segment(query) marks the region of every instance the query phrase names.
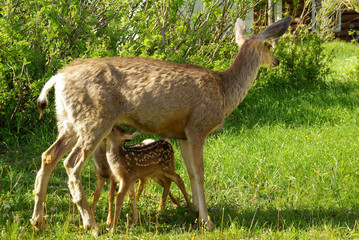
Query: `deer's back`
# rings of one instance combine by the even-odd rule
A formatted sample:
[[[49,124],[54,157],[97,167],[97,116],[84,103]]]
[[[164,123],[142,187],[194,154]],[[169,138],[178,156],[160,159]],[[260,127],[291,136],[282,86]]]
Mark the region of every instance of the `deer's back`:
[[[62,93],[66,102],[70,105],[69,109],[74,112],[73,116],[81,118],[91,115],[97,117],[108,117],[117,119],[118,123],[134,127],[140,130],[164,136],[179,137],[184,137],[184,128],[194,109],[200,106],[210,112],[223,107],[223,96],[219,84],[220,79],[216,72],[198,66],[173,63],[138,57],[113,57],[115,58],[88,59],[76,61],[59,72],[64,74]]]

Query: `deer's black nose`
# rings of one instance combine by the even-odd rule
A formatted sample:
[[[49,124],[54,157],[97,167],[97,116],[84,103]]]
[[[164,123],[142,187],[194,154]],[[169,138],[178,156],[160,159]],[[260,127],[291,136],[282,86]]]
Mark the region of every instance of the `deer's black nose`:
[[[275,58],[273,62],[273,66],[275,67],[279,65],[279,59],[277,58]]]

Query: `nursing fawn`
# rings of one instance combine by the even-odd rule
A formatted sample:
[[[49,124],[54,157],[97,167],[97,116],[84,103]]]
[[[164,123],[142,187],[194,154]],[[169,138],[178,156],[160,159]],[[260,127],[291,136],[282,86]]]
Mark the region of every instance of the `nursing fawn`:
[[[110,189],[108,195],[109,206],[109,210],[107,218],[107,224],[110,225],[112,221],[113,204],[116,187],[117,184],[114,178],[109,165],[106,155],[106,141],[105,139],[95,151],[93,155],[94,161],[94,167],[97,177],[97,184],[94,196],[92,207],[92,212],[95,212],[96,205],[99,198],[106,179],[110,179]],[[131,187],[128,192],[130,198],[132,210],[132,223],[133,225],[137,224],[138,218],[137,209],[135,201],[134,193]],[[143,148],[150,144],[155,143],[155,140],[151,139],[146,139],[140,143],[124,146],[127,150]],[[138,201],[143,190],[146,182],[148,178],[141,178],[138,187],[136,195],[136,201]],[[171,199],[175,206],[179,206],[180,202],[172,195],[169,190],[169,195]],[[150,178],[154,179],[160,186],[164,187],[163,179],[152,176]],[[159,212],[163,207],[160,203],[158,210]]]
[[[175,171],[175,163],[173,147],[170,143],[164,140],[160,140],[143,146],[127,148],[124,145],[125,141],[134,139],[140,134],[137,132],[133,132],[124,130],[119,127],[115,126],[106,138],[106,156],[113,178],[119,185],[119,191],[116,198],[115,212],[114,217],[111,223],[110,232],[112,233],[115,231],[117,224],[121,207],[125,196],[128,191],[131,193],[132,197],[133,215],[137,214],[137,210],[133,195],[133,188],[135,180],[146,178],[156,178],[164,188],[160,204],[159,209],[165,207],[167,197],[169,193],[170,187],[172,181],[176,183],[182,192],[189,208],[192,208],[183,180]]]

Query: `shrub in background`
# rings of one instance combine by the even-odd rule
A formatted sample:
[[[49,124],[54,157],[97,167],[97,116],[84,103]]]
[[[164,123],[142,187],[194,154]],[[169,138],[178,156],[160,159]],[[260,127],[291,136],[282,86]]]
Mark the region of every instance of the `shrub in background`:
[[[197,64],[216,70],[223,70],[229,66],[239,51],[234,41],[233,24],[238,17],[244,18],[248,10],[260,3],[260,0],[212,1],[203,0],[200,6],[196,0],[170,1],[90,1],[61,1],[41,0],[36,2],[15,0],[0,1],[0,137],[6,138],[5,134],[21,136],[42,124],[55,124],[55,114],[48,114],[39,124],[36,100],[45,82],[59,69],[72,60],[78,58],[117,56],[142,56],[177,62]],[[295,85],[302,82],[313,82],[322,80],[328,72],[327,63],[323,50],[323,40],[313,34],[300,30],[295,36],[288,35],[278,41],[275,54],[281,59],[281,64],[276,70],[261,70],[259,84],[284,82]],[[50,106],[46,111],[54,111],[52,91],[50,95]]]
[[[292,35],[287,35],[280,38],[275,47],[275,54],[280,60],[280,65],[274,69],[262,69],[259,75],[260,82],[258,84],[262,85],[266,83],[277,84],[291,86],[301,86],[313,83],[321,83],[330,72],[330,68],[329,64],[331,60],[331,56],[324,49],[324,40],[319,37],[314,33],[312,33],[305,29],[301,29]]]
[[[92,4],[77,1],[63,2],[43,0],[37,2],[12,0],[0,2],[0,122],[0,129],[7,128],[14,133],[19,133],[28,127],[32,128],[36,127],[38,116],[36,108],[36,99],[43,85],[55,71],[72,59],[82,56],[91,56],[114,55],[116,49],[114,43],[120,40],[120,32],[113,26],[109,27],[110,21],[117,17],[119,5],[113,6],[107,5],[103,2],[96,1]],[[103,43],[106,43],[106,50],[99,53]]]
[[[211,1],[203,0],[201,5],[195,0],[165,1],[62,1],[42,0],[32,1],[10,0],[6,1],[0,0],[0,136],[6,134],[21,134],[38,126],[38,112],[36,108],[36,100],[45,82],[59,69],[72,60],[78,58],[117,56],[143,56],[177,62],[193,63],[216,69],[226,68],[237,52],[233,39],[233,23],[236,18],[245,16],[246,12],[262,0]],[[55,114],[46,114],[46,123],[54,122]],[[54,111],[54,107],[50,106],[46,111]],[[50,99],[50,105],[54,102]]]

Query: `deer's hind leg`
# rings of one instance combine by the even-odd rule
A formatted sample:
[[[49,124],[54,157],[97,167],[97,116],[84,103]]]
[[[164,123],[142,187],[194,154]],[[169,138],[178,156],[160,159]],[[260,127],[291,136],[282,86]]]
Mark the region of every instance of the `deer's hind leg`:
[[[91,229],[94,235],[98,235],[100,230],[89,207],[83,188],[81,181],[81,172],[83,165],[103,139],[110,131],[114,123],[97,121],[96,124],[84,126],[83,125],[84,129],[78,129],[78,133],[79,137],[77,142],[75,146],[72,150],[68,157],[65,159],[64,164],[66,170],[69,178],[68,185],[74,202],[77,206],[81,214],[83,220],[83,224],[85,229],[89,230]]]
[[[30,221],[33,226],[38,229],[43,227],[43,217],[44,205],[49,179],[52,172],[55,167],[60,159],[74,146],[78,138],[72,133],[69,131],[67,132],[60,132],[60,133],[57,139],[42,155],[42,163],[41,167],[36,176],[34,193],[35,197],[35,202],[34,209],[32,217]]]

